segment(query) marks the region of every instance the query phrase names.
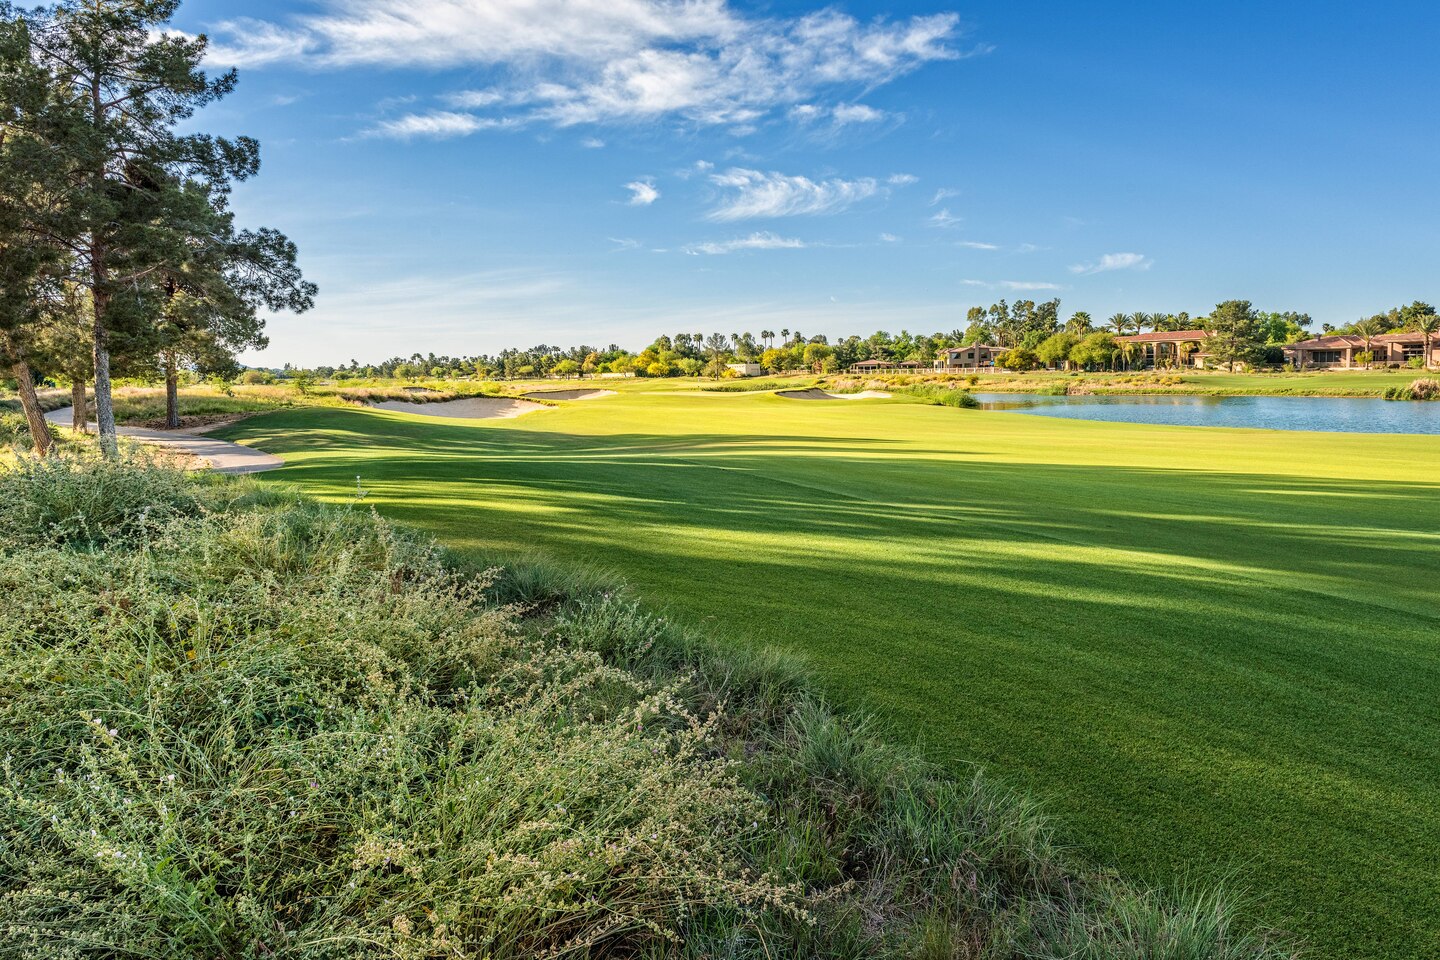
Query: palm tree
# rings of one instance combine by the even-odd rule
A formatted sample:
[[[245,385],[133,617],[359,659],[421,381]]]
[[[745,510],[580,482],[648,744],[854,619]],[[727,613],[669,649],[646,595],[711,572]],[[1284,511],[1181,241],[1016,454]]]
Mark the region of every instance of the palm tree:
[[[1130,317],[1123,313],[1118,313],[1109,318],[1108,322],[1115,332],[1117,336],[1124,335],[1130,327]]]
[[[1154,323],[1152,316],[1143,312],[1136,312],[1130,316],[1130,324],[1137,334],[1144,332],[1146,327],[1153,327]]]
[[[1132,361],[1136,348],[1135,342],[1127,340],[1120,344],[1120,351],[1125,360],[1126,370],[1130,369]]]
[[[1432,340],[1440,330],[1440,317],[1435,314],[1429,314],[1416,317],[1412,322],[1413,330],[1422,334],[1424,349],[1423,355],[1426,369],[1431,369],[1432,363]]]
[[[788,346],[790,342],[790,330],[787,328],[782,328],[781,335],[784,339],[784,344]]]
[[[1189,355],[1197,349],[1196,343],[1189,341],[1182,341],[1177,345],[1177,349],[1180,365],[1185,366],[1189,364]]]
[[[1383,327],[1376,318],[1358,320],[1352,327],[1354,335],[1361,337],[1364,344],[1364,352],[1368,355],[1372,355],[1371,344],[1373,338],[1383,332]],[[1371,363],[1368,359],[1365,365],[1368,369]]]

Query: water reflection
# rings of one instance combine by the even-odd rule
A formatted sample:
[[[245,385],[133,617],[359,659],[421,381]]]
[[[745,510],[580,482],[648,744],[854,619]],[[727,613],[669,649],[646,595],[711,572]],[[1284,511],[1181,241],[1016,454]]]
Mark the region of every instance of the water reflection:
[[[1351,433],[1440,435],[1440,402],[1396,402],[1367,398],[1295,397],[1224,397],[1181,395],[1122,395],[1048,396],[975,392],[984,409],[1063,418],[1189,426],[1228,427]]]

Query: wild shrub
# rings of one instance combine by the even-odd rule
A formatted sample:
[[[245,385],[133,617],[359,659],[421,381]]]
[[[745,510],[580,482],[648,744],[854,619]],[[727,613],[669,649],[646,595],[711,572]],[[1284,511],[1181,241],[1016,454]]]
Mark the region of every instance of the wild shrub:
[[[977,409],[982,405],[968,390],[954,389],[928,384],[897,386],[893,388],[894,392],[917,397],[928,403],[966,409]]]
[[[1417,401],[1440,400],[1440,381],[1432,378],[1420,378],[1407,385],[1398,385],[1387,388],[1383,394],[1384,398],[1388,400],[1407,401]]]
[[[23,414],[0,411],[0,449],[11,447],[26,450],[30,449],[30,435],[27,421]]]
[[[0,617],[0,820],[9,825],[0,852],[0,957],[66,956],[391,957],[632,954],[650,944],[673,943],[688,918],[709,908],[779,911],[803,923],[797,892],[747,869],[742,848],[768,817],[762,800],[740,783],[735,764],[714,749],[717,719],[685,708],[673,685],[639,678],[589,652],[520,635],[511,612],[483,600],[487,581],[451,573],[433,545],[364,514],[293,503],[281,509],[174,515],[142,545],[115,539],[107,550],[86,553],[6,542],[0,585],[9,599]]]
[[[178,470],[160,467],[143,452],[130,451],[113,461],[82,451],[56,457],[20,457],[10,469],[0,470],[0,543],[97,548],[113,542],[139,540],[160,528],[170,517],[198,515],[203,509],[195,486]]]

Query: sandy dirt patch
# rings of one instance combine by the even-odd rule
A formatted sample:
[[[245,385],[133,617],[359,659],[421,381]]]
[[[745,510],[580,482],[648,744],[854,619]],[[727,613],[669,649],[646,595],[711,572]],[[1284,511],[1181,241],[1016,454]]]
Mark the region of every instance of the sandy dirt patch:
[[[854,400],[891,398],[891,394],[887,392],[870,390],[854,393],[836,394],[828,392],[818,388],[811,388],[803,390],[778,391],[777,395],[785,398],[805,400]]]
[[[522,394],[522,397],[539,400],[557,400],[561,401],[576,400],[587,400],[617,395],[616,391],[604,389],[575,389],[573,390],[543,391],[534,391]]]
[[[447,401],[428,403],[417,403],[402,401],[384,401],[370,404],[371,408],[397,412],[444,418],[473,419],[498,419],[512,418],[548,408],[544,405],[523,399],[494,397],[473,397]]]

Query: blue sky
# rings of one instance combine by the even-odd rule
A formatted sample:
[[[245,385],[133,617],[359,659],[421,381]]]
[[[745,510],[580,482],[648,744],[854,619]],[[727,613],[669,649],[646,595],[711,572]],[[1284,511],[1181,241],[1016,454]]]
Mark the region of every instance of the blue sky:
[[[960,328],[968,306],[1006,299],[1061,297],[1063,312],[1203,311],[1232,296],[1338,323],[1412,299],[1440,300],[1440,100],[1433,76],[1440,12],[1434,2],[1338,3],[765,3],[740,0],[188,0],[176,26],[212,35],[214,66],[239,65],[239,92],[201,114],[202,128],[259,137],[265,153],[261,176],[235,193],[241,223],[279,227],[299,243],[306,273],[322,287],[314,312],[270,319],[271,348],[251,362],[314,364],[423,352],[473,354],[544,342],[643,345],[659,332],[794,330],[831,334]]]

